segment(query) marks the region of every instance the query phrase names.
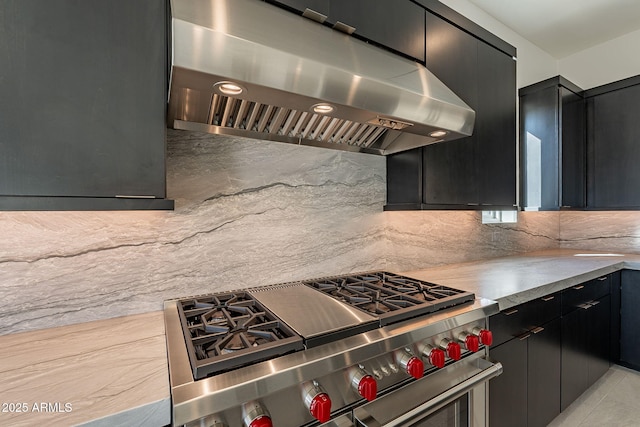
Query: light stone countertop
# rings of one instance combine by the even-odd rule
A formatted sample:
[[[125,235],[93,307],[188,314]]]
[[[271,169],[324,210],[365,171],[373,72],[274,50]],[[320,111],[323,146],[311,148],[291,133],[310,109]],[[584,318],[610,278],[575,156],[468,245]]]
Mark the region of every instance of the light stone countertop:
[[[163,311],[90,322],[29,332],[0,336],[0,426],[70,426],[75,425],[96,426],[164,426],[170,424],[171,407]],[[21,414],[17,409],[25,409]]]
[[[478,297],[498,301],[500,311],[589,280],[623,269],[640,270],[640,255],[620,254],[608,254],[602,257],[600,252],[558,249],[527,253],[507,257],[434,267],[422,270],[407,271],[402,274],[441,285],[473,292]]]
[[[0,421],[0,425],[23,426],[66,426],[77,425],[92,426],[164,426],[170,423],[171,406],[163,311],[148,313],[22,333],[0,336]],[[640,255],[599,256],[594,252],[567,250],[549,250],[474,262],[441,266],[401,273],[431,282],[473,292],[479,297],[498,301],[502,310],[568,287],[624,268],[640,270]],[[11,404],[26,404],[27,412],[17,413]],[[44,402],[46,411],[38,410]],[[580,253],[590,256],[574,256]]]

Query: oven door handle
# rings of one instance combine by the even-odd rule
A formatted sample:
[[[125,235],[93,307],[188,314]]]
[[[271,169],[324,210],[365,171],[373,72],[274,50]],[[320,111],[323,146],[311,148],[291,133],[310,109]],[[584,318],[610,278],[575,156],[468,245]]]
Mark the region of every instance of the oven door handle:
[[[385,405],[384,401],[392,400],[396,408],[399,402],[406,402],[408,396],[420,396],[419,390],[421,385],[427,385],[433,381],[433,376],[439,374],[459,376],[460,374],[456,372],[456,364],[464,363],[464,360],[417,381],[379,398],[354,410],[354,421],[356,426],[369,427],[382,427],[407,426],[425,417],[461,397],[476,387],[501,374],[503,369],[499,362],[492,363],[482,358],[477,358],[472,363],[480,367],[480,371],[459,382],[451,387],[435,393],[433,397],[427,401],[419,404],[400,414],[393,415],[389,419],[389,405]],[[446,372],[447,368],[453,368],[450,373]]]

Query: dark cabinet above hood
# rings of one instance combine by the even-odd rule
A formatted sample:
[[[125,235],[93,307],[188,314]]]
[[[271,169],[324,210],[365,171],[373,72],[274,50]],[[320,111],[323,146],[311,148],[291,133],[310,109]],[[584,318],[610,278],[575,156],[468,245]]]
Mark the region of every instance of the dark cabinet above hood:
[[[169,126],[181,129],[233,135],[377,154],[389,154],[437,142],[460,138],[472,134],[476,113],[422,65],[310,20],[258,0],[172,0],[172,63],[168,118]]]

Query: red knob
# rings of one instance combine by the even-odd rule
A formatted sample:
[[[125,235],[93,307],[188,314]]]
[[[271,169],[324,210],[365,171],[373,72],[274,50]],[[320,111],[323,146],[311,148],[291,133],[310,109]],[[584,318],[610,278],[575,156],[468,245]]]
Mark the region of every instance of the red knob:
[[[271,420],[269,416],[260,416],[251,422],[249,427],[273,427],[272,421]]]
[[[418,358],[414,356],[407,363],[407,367],[406,369],[408,374],[416,379],[418,379],[422,377],[424,373],[424,365],[422,361]]]
[[[370,375],[365,375],[360,381],[358,385],[358,393],[368,401],[371,401],[375,399],[377,394],[377,383],[375,379]]]
[[[430,350],[429,356],[429,360],[430,364],[439,368],[443,368],[445,364],[445,354],[443,350],[437,348]]]
[[[479,333],[479,337],[482,344],[486,346],[491,346],[493,341],[492,333],[490,330],[482,329]]]
[[[479,340],[478,336],[470,334],[465,337],[465,338],[464,342],[467,349],[472,352],[477,352],[479,348]]]
[[[459,344],[455,342],[450,342],[447,346],[447,353],[449,357],[450,358],[454,360],[460,360],[461,356],[461,348]]]
[[[312,400],[310,406],[310,412],[312,416],[322,423],[328,422],[330,418],[331,406],[331,401],[329,397],[326,393],[320,393],[315,396]]]

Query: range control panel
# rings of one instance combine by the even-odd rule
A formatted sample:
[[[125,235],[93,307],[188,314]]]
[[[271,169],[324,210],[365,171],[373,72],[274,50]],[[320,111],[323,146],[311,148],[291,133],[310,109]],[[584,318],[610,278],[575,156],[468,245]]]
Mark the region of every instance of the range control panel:
[[[293,427],[318,425],[329,421],[334,417],[344,413],[344,408],[350,405],[369,402],[384,394],[413,381],[422,380],[428,381],[429,374],[455,363],[469,355],[479,352],[486,352],[486,348],[492,344],[493,339],[491,331],[487,329],[484,322],[474,322],[453,329],[449,331],[396,348],[362,361],[327,372],[319,372],[316,378],[304,379],[296,386],[286,388],[265,396],[258,400],[243,403],[241,407],[229,409],[220,414],[212,415],[187,425],[189,427],[201,426],[212,427],[250,427],[289,426]]]

